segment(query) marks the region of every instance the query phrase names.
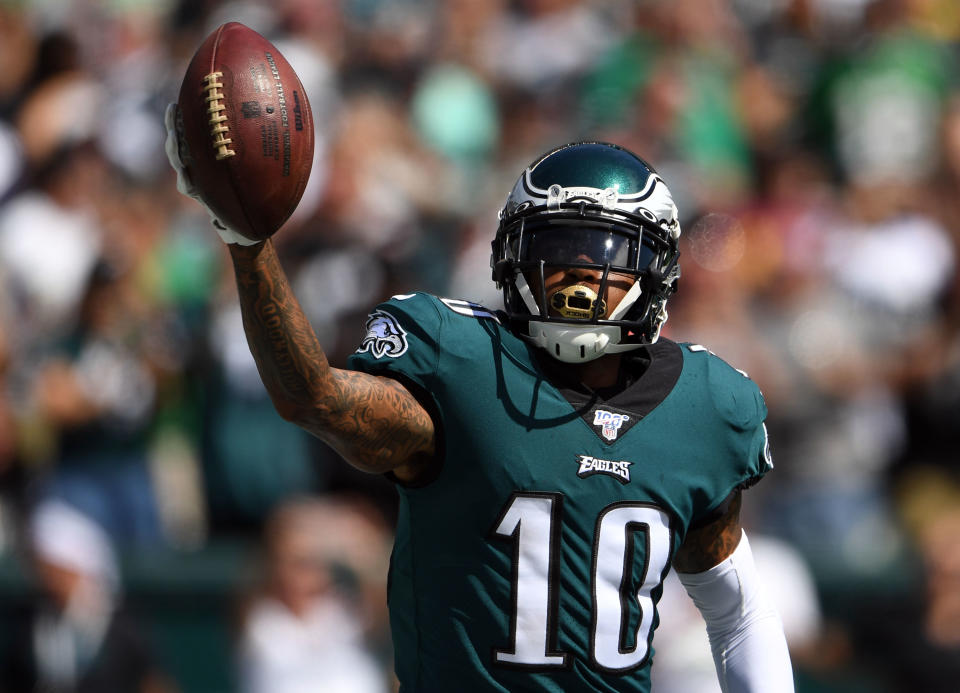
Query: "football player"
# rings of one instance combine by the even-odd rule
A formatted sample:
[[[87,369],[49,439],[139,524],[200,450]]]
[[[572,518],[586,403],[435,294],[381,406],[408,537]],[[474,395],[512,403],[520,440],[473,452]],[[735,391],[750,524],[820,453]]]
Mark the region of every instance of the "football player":
[[[700,346],[658,338],[678,276],[678,214],[665,183],[652,167],[631,152],[610,143],[567,144],[542,156],[525,170],[506,200],[493,244],[492,277],[503,290],[505,311],[421,293],[395,296],[369,314],[366,336],[344,370],[331,367],[295,298],[270,241],[255,242],[218,228],[230,248],[249,345],[278,412],[328,443],[356,468],[394,479],[401,501],[388,590],[396,669],[404,693],[464,691],[649,691],[652,642],[663,579],[673,565],[705,618],[723,691],[793,691],[791,667],[779,617],[763,592],[739,518],[742,491],[770,469],[762,394],[748,378]],[[177,159],[172,120],[170,152],[182,192],[193,193]]]

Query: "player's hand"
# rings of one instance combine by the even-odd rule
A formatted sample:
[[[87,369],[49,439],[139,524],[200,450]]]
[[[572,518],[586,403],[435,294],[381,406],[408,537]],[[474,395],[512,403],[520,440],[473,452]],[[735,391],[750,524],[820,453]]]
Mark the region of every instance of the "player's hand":
[[[195,200],[202,205],[210,217],[211,221],[219,236],[225,243],[246,246],[254,245],[263,241],[253,240],[241,235],[221,222],[203,200],[196,188],[190,180],[180,158],[178,140],[176,129],[177,104],[171,102],[167,107],[164,120],[167,133],[165,144],[165,151],[170,164],[177,174],[177,188],[180,193]]]

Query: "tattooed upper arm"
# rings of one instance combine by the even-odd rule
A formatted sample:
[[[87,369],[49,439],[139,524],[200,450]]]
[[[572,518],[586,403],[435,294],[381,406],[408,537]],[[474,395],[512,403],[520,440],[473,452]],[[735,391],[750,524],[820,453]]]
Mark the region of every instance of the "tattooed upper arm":
[[[331,368],[310,323],[294,295],[271,241],[248,247],[230,246],[247,340],[262,379],[279,413],[330,444],[349,462],[362,470],[378,473],[392,471],[403,480],[415,479],[434,455],[435,433],[432,418],[410,392],[394,379]]]
[[[301,425],[329,443],[353,465],[366,471],[380,473],[391,471],[404,481],[411,481],[429,464],[435,452],[435,432],[434,423],[430,415],[411,392],[395,379],[346,370],[331,369],[336,388],[335,406],[316,409],[314,418],[303,421]]]
[[[673,566],[678,572],[687,573],[703,572],[717,565],[727,558],[736,548],[740,540],[742,532],[739,518],[742,498],[739,489],[732,497],[725,513],[716,520],[702,527],[689,531],[684,541],[673,559]]]

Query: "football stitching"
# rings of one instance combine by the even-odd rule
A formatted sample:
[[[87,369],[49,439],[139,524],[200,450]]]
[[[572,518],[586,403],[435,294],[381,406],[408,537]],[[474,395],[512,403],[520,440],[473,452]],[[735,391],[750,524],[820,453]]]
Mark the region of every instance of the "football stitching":
[[[225,113],[226,106],[220,102],[225,96],[218,91],[224,86],[219,80],[223,73],[218,71],[203,76],[204,88],[207,93],[206,100],[214,148],[217,152],[216,157],[218,161],[235,155],[235,151],[227,147],[233,141],[225,135],[230,130],[226,123],[227,117]]]

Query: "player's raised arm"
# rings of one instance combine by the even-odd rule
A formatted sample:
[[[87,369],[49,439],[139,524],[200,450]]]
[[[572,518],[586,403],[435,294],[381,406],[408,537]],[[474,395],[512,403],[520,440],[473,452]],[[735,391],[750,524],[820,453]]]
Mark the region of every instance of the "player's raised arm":
[[[434,425],[429,415],[412,395],[397,382],[391,379],[335,369],[330,366],[312,327],[295,297],[270,240],[255,240],[242,235],[223,223],[210,208],[194,185],[180,159],[177,130],[177,107],[172,103],[167,110],[165,122],[167,129],[166,153],[177,175],[179,192],[196,200],[207,209],[216,231],[231,250],[247,339],[262,379],[279,413],[329,444],[356,468],[375,473],[391,471],[401,480],[413,481],[434,454]]]
[[[434,426],[431,418],[413,395],[394,379],[331,368],[313,330],[294,295],[271,242],[267,241],[253,246],[230,245],[247,340],[263,381],[279,413],[330,444],[354,466],[369,472],[393,471],[400,479],[413,480],[434,454]]]
[[[247,339],[263,381],[279,413],[330,444],[353,465],[368,472],[392,472],[402,480],[414,480],[434,454],[434,425],[429,415],[405,388],[392,379],[331,368],[312,328],[294,296],[269,238],[294,211],[309,178],[313,149],[313,124],[309,103],[296,73],[272,43],[244,25],[233,22],[218,27],[202,44],[188,66],[179,95],[180,104],[170,104],[165,115],[167,157],[177,174],[177,190],[204,205],[219,236],[231,249]]]

